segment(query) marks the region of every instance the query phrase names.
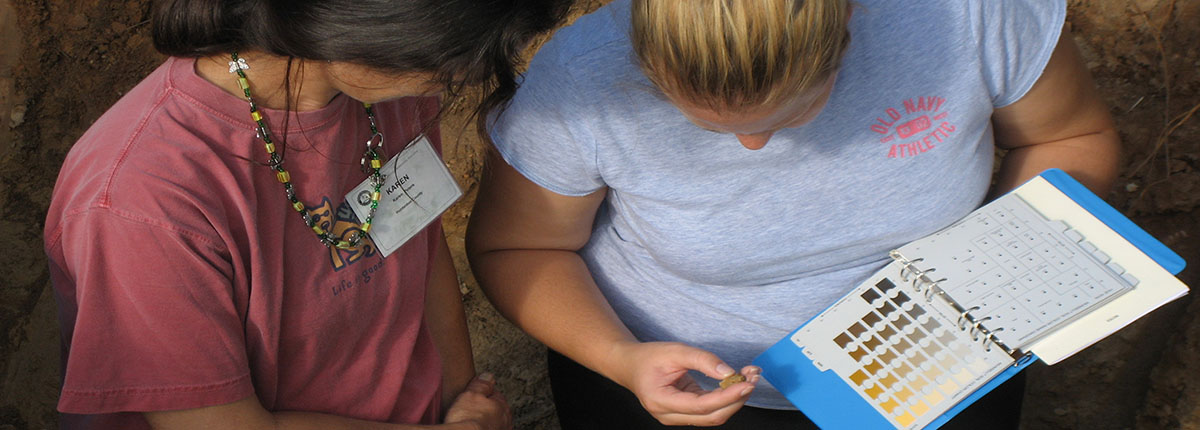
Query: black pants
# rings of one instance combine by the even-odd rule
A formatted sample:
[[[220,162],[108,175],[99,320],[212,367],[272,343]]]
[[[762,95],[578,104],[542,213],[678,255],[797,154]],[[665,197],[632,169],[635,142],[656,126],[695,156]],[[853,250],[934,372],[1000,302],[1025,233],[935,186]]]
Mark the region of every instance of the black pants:
[[[558,416],[562,430],[628,430],[681,428],[662,425],[645,410],[633,393],[616,383],[553,351],[549,351],[547,363]],[[1025,381],[1023,372],[1001,385],[966,409],[941,428],[949,430],[1012,430],[1018,428]],[[801,412],[766,409],[746,406],[735,413],[724,425],[709,428],[733,430],[818,429]]]

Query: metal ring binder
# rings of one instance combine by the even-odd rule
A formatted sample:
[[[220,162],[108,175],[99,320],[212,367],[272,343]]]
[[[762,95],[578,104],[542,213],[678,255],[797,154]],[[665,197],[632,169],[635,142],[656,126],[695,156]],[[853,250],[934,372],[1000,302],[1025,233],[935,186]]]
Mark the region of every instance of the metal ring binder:
[[[935,280],[928,275],[936,270],[936,268],[921,269],[915,265],[924,260],[920,258],[909,260],[896,250],[889,252],[889,256],[901,264],[900,275],[902,281],[911,283],[914,291],[923,295],[927,303],[932,301],[934,296],[940,297],[945,303],[949,304],[958,315],[958,324],[959,330],[966,331],[970,334],[972,341],[979,342],[989,353],[993,345],[997,346],[1014,358],[1021,357],[1021,353],[1009,347],[996,337],[995,333],[1004,330],[1004,327],[990,329],[982,324],[992,318],[986,317],[977,319],[971,315],[971,312],[979,310],[977,306],[965,309],[938,285],[948,279],[944,278]]]
[[[991,352],[991,346],[993,342],[1000,345],[1005,345],[1001,342],[995,338],[995,333],[1006,330],[1004,327],[998,327],[989,331],[988,335],[993,341],[986,344],[985,351],[987,352]],[[1011,355],[1015,355],[1015,353],[1007,349],[1005,350]],[[992,319],[989,317],[985,317],[983,320]],[[1031,355],[1027,353],[1023,355],[1025,356]]]
[[[900,275],[903,282],[910,282],[910,275],[914,274],[915,271],[918,276],[920,274],[914,268],[913,264],[923,261],[923,258],[918,258],[911,261],[905,260],[901,261],[903,265],[900,272]]]
[[[990,332],[987,332],[987,329],[981,327],[981,323],[988,318],[985,317],[984,319],[976,320],[971,324],[970,333],[973,341],[979,341],[979,337],[984,334],[990,334]]]
[[[960,313],[958,319],[958,326],[960,330],[965,330],[971,325],[972,321],[969,313],[981,309],[977,306],[973,306]]]

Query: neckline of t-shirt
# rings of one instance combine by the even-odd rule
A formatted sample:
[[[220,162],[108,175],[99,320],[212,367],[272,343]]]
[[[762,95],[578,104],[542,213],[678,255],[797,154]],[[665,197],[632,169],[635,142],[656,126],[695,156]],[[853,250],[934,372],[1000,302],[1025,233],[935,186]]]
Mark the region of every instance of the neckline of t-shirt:
[[[257,126],[250,116],[248,103],[245,99],[229,93],[198,75],[195,70],[196,59],[173,57],[169,60],[168,86],[180,92],[209,110],[218,114],[233,125],[250,130],[255,130]],[[288,121],[288,133],[313,131],[329,126],[341,118],[351,99],[343,94],[338,94],[326,106],[315,110],[299,112],[291,112]],[[284,111],[259,107],[273,132],[279,133],[284,123]]]

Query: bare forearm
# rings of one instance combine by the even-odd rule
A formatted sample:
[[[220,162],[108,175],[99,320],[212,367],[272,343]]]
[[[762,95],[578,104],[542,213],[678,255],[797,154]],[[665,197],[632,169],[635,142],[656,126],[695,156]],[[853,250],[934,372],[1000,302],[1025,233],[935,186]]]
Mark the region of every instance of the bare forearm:
[[[553,349],[568,356],[582,364],[611,378],[614,359],[611,352],[619,344],[637,341],[620,321],[596,286],[584,262],[575,252],[560,250],[498,250],[480,254],[471,258],[474,272],[491,301],[501,313],[532,336]]]
[[[443,241],[435,257],[426,297],[426,320],[442,361],[443,379],[442,405],[448,406],[475,375],[472,352],[457,275],[449,250]]]
[[[481,428],[470,422],[440,425],[392,424],[357,419],[321,413],[290,411],[271,412],[263,408],[254,395],[235,402],[221,405],[191,409],[143,413],[147,420],[155,430],[186,430],[227,429],[232,428],[262,430],[334,430],[347,429],[370,430],[406,430],[429,429],[454,430],[474,430]]]
[[[1005,193],[1048,168],[1056,167],[1065,171],[1100,196],[1107,196],[1117,176],[1120,153],[1120,141],[1108,108],[1097,92],[1069,31],[1064,30],[1052,56],[1039,79],[1027,94],[1012,105],[996,110],[992,118],[997,146],[1009,150],[1002,163],[991,198]]]
[[[1118,175],[1118,165],[1120,154],[1120,140],[1115,130],[1108,129],[1103,131],[1053,142],[1014,148],[1006,154],[1000,166],[995,185],[991,193],[992,197],[999,196],[1049,168],[1057,168],[1062,169],[1101,197],[1107,196]]]
[[[607,189],[601,189],[584,196],[564,196],[545,189],[529,180],[500,158],[499,153],[491,150],[469,225],[466,243],[473,271],[494,306],[510,320],[547,346],[604,375],[617,380],[612,369],[623,369],[614,351],[621,346],[635,344],[636,340],[615,314],[599,290],[583,260],[576,252],[589,241],[595,216],[607,193]]]

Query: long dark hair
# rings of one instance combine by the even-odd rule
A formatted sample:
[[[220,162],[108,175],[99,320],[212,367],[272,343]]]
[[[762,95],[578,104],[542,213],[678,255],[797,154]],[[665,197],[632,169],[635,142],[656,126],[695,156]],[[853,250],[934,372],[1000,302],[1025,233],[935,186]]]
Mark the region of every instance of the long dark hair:
[[[398,73],[429,72],[455,96],[466,85],[481,85],[484,97],[474,111],[481,126],[487,112],[503,105],[515,93],[518,83],[514,64],[529,41],[536,35],[554,28],[564,16],[569,1],[564,0],[155,0],[152,9],[153,37],[156,50],[171,56],[196,57],[253,49],[291,58],[356,63],[382,71]]]

